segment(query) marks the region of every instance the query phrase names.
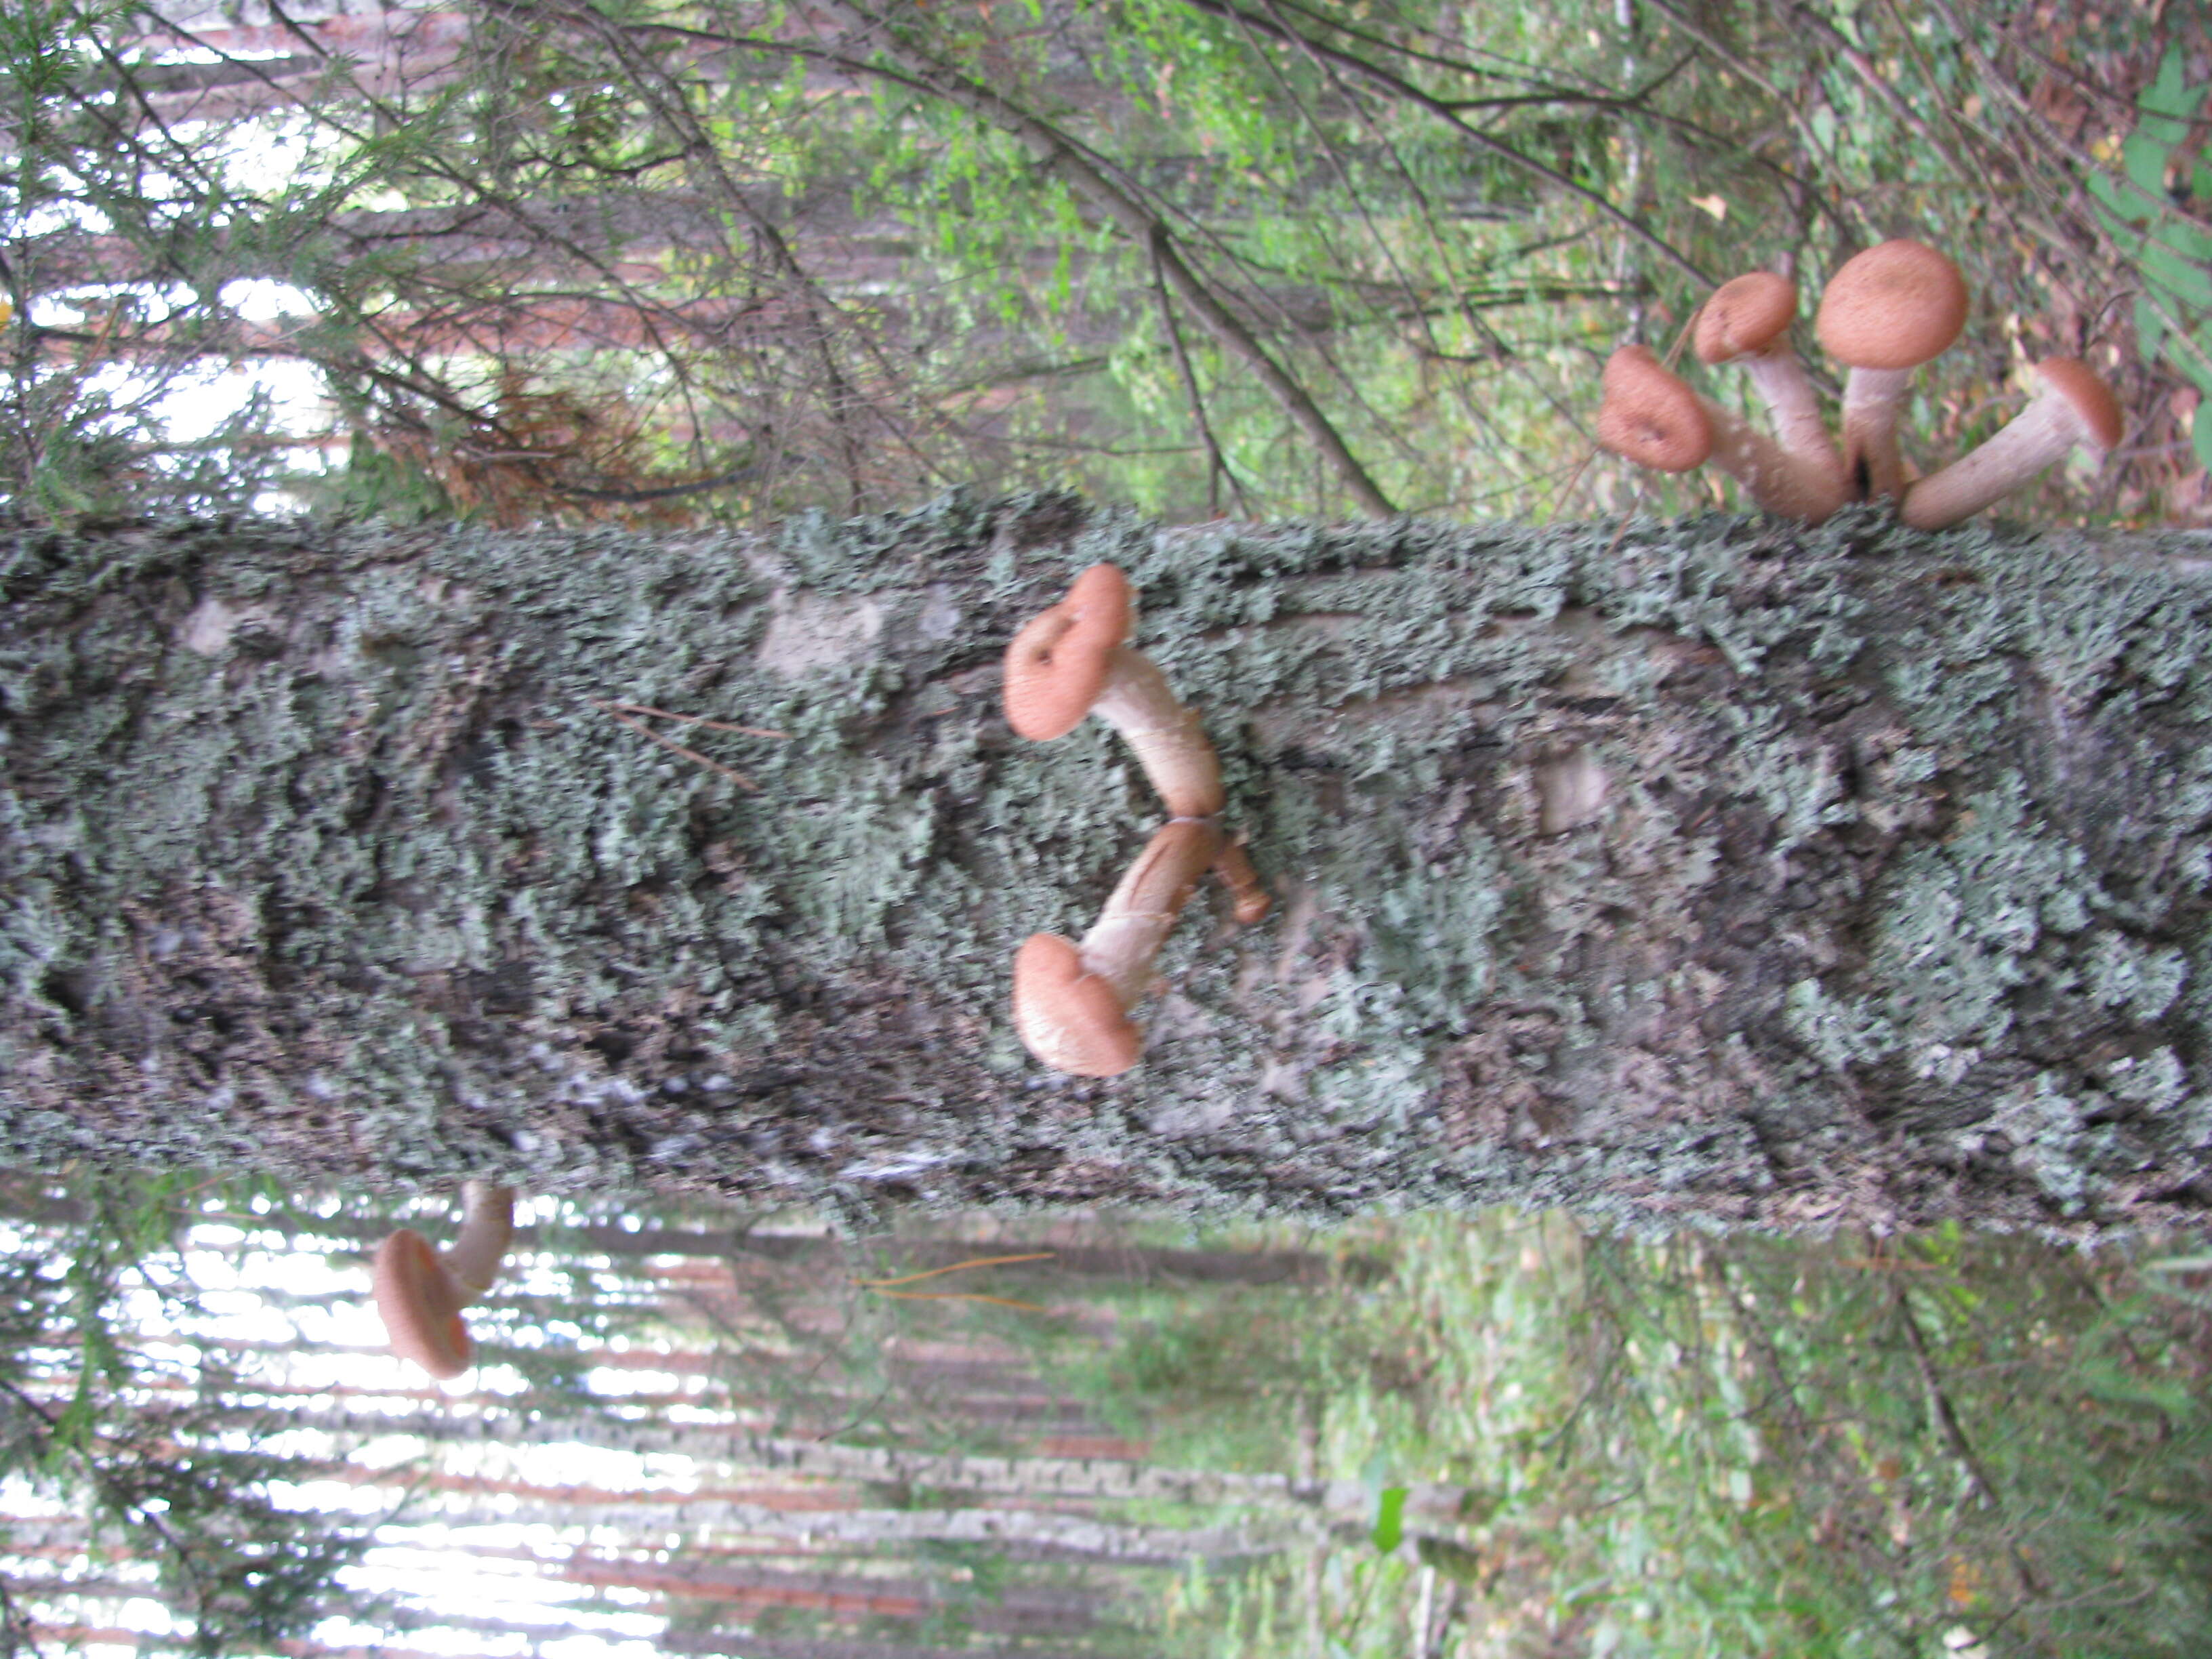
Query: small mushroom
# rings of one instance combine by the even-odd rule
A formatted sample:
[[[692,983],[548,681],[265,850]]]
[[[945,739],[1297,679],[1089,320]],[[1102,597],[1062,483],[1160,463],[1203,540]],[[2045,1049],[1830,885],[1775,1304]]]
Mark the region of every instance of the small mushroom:
[[[1915,528],[1934,530],[1956,524],[2018,489],[2078,445],[2100,454],[2118,443],[2124,424],[2118,402],[2106,383],[2081,360],[2058,357],[2037,364],[2038,391],[2031,404],[2002,429],[1959,460],[1908,487],[1899,507],[1900,519]]]
[[[1013,972],[1012,1009],[1016,1030],[1030,1053],[1045,1065],[1073,1075],[1103,1078],[1120,1074],[1136,1065],[1143,1048],[1143,1032],[1129,1016],[1149,987],[1157,955],[1195,885],[1220,855],[1224,836],[1211,822],[1178,818],[1159,830],[1121,880],[1079,945],[1049,933],[1032,935],[1018,951]]]
[[[1601,445],[1639,465],[1665,471],[1684,471],[1711,460],[1736,479],[1763,510],[1815,524],[1831,514],[1841,502],[1841,487],[1832,479],[1808,477],[1777,443],[1696,392],[1642,345],[1628,345],[1613,353],[1604,371],[1597,434]]]
[[[1825,289],[1815,322],[1820,339],[1830,356],[1849,367],[1843,407],[1844,464],[1850,488],[1859,500],[1899,495],[1905,475],[1896,434],[1898,411],[1909,389],[1912,371],[1950,347],[1962,329],[1968,306],[1967,291],[1956,265],[1941,252],[1916,240],[1895,238],[1863,251],[1844,263]]]
[[[451,1249],[441,1254],[413,1229],[398,1229],[380,1246],[374,1268],[374,1298],[396,1355],[419,1365],[438,1380],[460,1376],[471,1362],[472,1346],[459,1313],[489,1290],[504,1261],[513,1231],[513,1188],[472,1181],[464,1186],[464,1221]]]
[[[1777,439],[1803,475],[1832,489],[1838,506],[1846,494],[1844,468],[1822,416],[1818,396],[1790,343],[1789,331],[1798,309],[1796,288],[1787,278],[1771,272],[1756,271],[1733,279],[1719,287],[1699,311],[1692,348],[1707,365],[1741,364],[1771,414]]]
[[[1066,734],[1087,714],[1095,714],[1121,732],[1172,816],[1208,818],[1221,811],[1225,800],[1217,759],[1196,712],[1179,702],[1155,664],[1125,642],[1135,619],[1133,596],[1126,575],[1114,565],[1101,562],[1081,573],[1064,599],[1027,623],[1008,645],[1006,659],[1005,708],[1009,724],[1022,737],[1046,742]]]
[[[1156,664],[1126,642],[1134,623],[1134,598],[1125,574],[1110,563],[1098,563],[1081,573],[1063,599],[1028,623],[1009,643],[1005,659],[1005,713],[1017,734],[1036,741],[1051,741],[1073,730],[1086,715],[1096,715],[1120,732],[1172,817],[1213,819],[1226,805],[1218,763],[1198,713],[1178,701]],[[1272,903],[1239,839],[1223,841],[1219,869],[1238,921],[1248,926],[1263,917]]]

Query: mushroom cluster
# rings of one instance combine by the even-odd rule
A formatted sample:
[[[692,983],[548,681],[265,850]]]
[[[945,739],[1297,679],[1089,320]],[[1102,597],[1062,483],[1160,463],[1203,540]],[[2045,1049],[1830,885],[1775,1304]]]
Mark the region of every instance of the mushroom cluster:
[[[1642,345],[1622,346],[1607,363],[1596,433],[1602,447],[1655,471],[1684,471],[1711,462],[1736,479],[1761,509],[1817,525],[1850,501],[1895,499],[1900,519],[1918,529],[1944,528],[1982,510],[2078,446],[2100,457],[2119,441],[2122,418],[2110,389],[2080,360],[2059,357],[2038,364],[2039,395],[2011,423],[1962,459],[1929,476],[1911,479],[1901,456],[1896,426],[1914,371],[1954,343],[1964,325],[1969,296],[1955,264],[1935,248],[1902,238],[1865,250],[1844,264],[1824,292],[1814,326],[1825,350],[1846,368],[1840,453],[1830,438],[1811,381],[1787,342],[1797,295],[1786,277],[1754,271],[1721,285],[1700,309],[1692,343],[1706,365],[1740,364],[1747,371],[1775,425],[1771,438],[1697,392]]]
[[[441,1253],[413,1229],[396,1230],[380,1247],[374,1267],[373,1295],[393,1352],[442,1381],[459,1376],[471,1364],[473,1348],[460,1312],[489,1291],[503,1264],[513,1233],[513,1188],[471,1180],[464,1186],[464,1220],[451,1248]]]
[[[1057,739],[1094,714],[1121,732],[1170,816],[1120,883],[1079,945],[1052,933],[1034,934],[1016,957],[1012,996],[1015,1027],[1033,1055],[1049,1066],[1079,1076],[1113,1077],[1137,1064],[1144,1036],[1129,1014],[1150,987],[1155,958],[1186,902],[1210,869],[1227,885],[1236,921],[1247,926],[1263,918],[1272,902],[1239,840],[1225,835],[1218,820],[1226,801],[1218,760],[1196,712],[1177,700],[1158,665],[1127,643],[1136,617],[1133,591],[1118,567],[1101,562],[1081,573],[1063,599],[1028,623],[1011,641],[1006,654],[1005,711],[1016,734],[1038,742]]]

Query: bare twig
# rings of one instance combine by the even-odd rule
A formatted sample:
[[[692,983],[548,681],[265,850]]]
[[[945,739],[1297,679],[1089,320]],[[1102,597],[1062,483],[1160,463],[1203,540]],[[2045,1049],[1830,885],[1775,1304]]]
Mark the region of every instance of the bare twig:
[[[1704,287],[1714,286],[1714,279],[1687,256],[1641,220],[1560,170],[1519,149],[1474,125],[1449,104],[1393,72],[1349,52],[1314,40],[1274,20],[1249,13],[1225,0],[1186,0],[1194,9],[1282,38],[1304,41],[1307,48],[1438,117],[1470,142],[1581,199],[1647,244]]]
[[[749,792],[757,792],[758,785],[748,777],[725,764],[674,741],[654,731],[641,721],[593,699],[595,704],[611,714],[614,719],[672,752],[720,774]]]
[[[1252,514],[1241,483],[1228,463],[1206,414],[1203,395],[1176,321],[1159,256],[1159,245],[1164,228],[1156,228],[1152,246],[1155,296],[1162,323],[1184,387],[1194,424],[1208,459],[1207,484],[1209,512],[1219,512],[1219,482],[1226,477],[1241,515],[1249,517]]]
[[[622,712],[664,718],[708,729],[772,738],[788,740],[790,734],[775,729],[763,728],[713,720],[707,717],[678,713],[647,705],[621,700],[591,699],[593,705],[611,712]]]
[[[1044,168],[1055,173],[1133,240],[1154,246],[1163,278],[1219,345],[1253,371],[1366,512],[1387,517],[1397,510],[1350,449],[1328,417],[1182,255],[1166,226],[1153,211],[1113,180],[1088,147],[988,86],[969,78],[914,46],[858,0],[829,0],[830,8],[860,25],[874,46],[905,72],[894,77],[987,120],[1021,139]],[[881,77],[885,67],[870,58],[843,58],[839,60],[860,73]]]

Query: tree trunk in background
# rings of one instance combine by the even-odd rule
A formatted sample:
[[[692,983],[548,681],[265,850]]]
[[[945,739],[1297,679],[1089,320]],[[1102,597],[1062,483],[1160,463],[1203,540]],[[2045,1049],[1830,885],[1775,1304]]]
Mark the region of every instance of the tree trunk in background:
[[[1814,532],[1730,519],[1613,526],[1151,526],[1052,498],[984,505],[955,495],[915,515],[677,538],[267,525],[16,529],[0,543],[0,1123],[17,1158],[253,1167],[299,1180],[433,1182],[471,1172],[561,1189],[635,1186],[825,1203],[1152,1200],[1325,1212],[1376,1203],[1567,1202],[1618,1220],[1892,1224],[1950,1217],[2092,1232],[2212,1209],[2211,959],[2212,585],[2202,538],[1917,537],[1860,513]],[[1004,1012],[1009,961],[1030,931],[1080,932],[1161,813],[1116,739],[1092,725],[1051,745],[1013,739],[998,714],[998,658],[1011,631],[1095,558],[1121,562],[1143,589],[1141,640],[1206,716],[1277,914],[1240,933],[1207,896],[1170,943],[1145,1064],[1106,1084],[1048,1073],[1020,1050]],[[775,728],[781,738],[647,722],[759,783],[756,793],[622,725],[596,698]]]

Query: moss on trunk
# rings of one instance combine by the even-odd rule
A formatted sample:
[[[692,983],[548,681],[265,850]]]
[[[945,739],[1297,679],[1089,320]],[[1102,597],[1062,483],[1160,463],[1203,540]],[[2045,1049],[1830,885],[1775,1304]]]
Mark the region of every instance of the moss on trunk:
[[[1893,1224],[1945,1217],[2094,1233],[2211,1206],[2211,590],[2203,539],[1910,533],[1860,511],[1814,532],[1733,519],[1606,526],[1220,526],[1170,532],[1051,497],[987,503],[955,495],[914,515],[684,538],[245,524],[17,530],[1,540],[0,1123],[16,1157],[246,1165],[304,1178],[408,1183],[486,1173],[544,1188],[642,1185],[824,1202],[1146,1200],[1320,1212],[1374,1205],[1566,1202],[1632,1222]],[[1014,739],[997,714],[998,655],[1013,629],[1095,558],[1121,562],[1143,592],[1141,641],[1206,716],[1277,915],[1240,932],[1212,894],[1170,941],[1145,1064],[1103,1085],[1045,1073],[1015,1042],[1004,1009],[1008,962],[1031,930],[1079,933],[1159,816],[1125,752],[1095,723],[1051,745]],[[618,722],[609,699],[779,730],[779,738],[647,722],[758,783],[755,792]]]

